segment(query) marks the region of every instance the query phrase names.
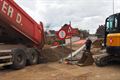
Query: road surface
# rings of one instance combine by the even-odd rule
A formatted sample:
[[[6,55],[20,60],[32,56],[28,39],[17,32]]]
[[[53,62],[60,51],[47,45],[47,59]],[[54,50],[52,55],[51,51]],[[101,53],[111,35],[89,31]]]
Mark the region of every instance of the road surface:
[[[0,70],[0,80],[120,80],[120,67],[119,65],[115,65],[101,68],[97,67],[96,66],[96,65],[87,66],[85,67],[80,67],[76,65],[72,65],[60,64],[56,62],[54,63],[42,64],[33,66],[29,66],[23,69],[19,70]]]

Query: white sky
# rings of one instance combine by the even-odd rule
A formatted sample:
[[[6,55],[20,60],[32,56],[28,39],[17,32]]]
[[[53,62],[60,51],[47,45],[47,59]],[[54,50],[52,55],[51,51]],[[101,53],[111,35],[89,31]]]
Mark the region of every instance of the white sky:
[[[74,28],[76,28],[90,30],[90,33],[95,33],[98,26],[104,24],[105,18],[112,14],[113,13],[113,9],[112,5],[113,0],[15,0],[19,6],[20,5],[32,18],[38,22],[41,21],[46,25],[50,24],[51,25],[50,29],[59,30],[63,24],[68,23],[71,21]],[[120,12],[120,0],[115,0],[115,13],[116,13]]]

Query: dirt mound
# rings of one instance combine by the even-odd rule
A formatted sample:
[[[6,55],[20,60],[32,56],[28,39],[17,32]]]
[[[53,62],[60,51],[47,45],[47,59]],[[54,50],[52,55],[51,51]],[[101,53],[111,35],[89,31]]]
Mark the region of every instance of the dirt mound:
[[[54,49],[48,48],[43,49],[43,51],[42,52],[44,57],[47,62],[54,62],[59,60],[63,57],[61,56],[66,57],[67,56],[71,53],[71,49],[64,47],[65,48],[59,47]],[[73,50],[72,49],[72,51],[73,51]]]
[[[102,43],[104,43],[104,39],[102,38],[98,38],[97,40],[93,42],[93,47],[96,48],[101,48],[102,47]]]

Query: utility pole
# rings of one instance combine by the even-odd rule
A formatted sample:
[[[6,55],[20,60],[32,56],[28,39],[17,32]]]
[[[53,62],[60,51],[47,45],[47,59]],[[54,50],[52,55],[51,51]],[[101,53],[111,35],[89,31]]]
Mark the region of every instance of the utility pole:
[[[114,0],[113,1],[113,15],[114,13],[114,9],[115,11],[114,7],[115,5],[114,4]]]
[[[72,61],[72,34],[70,33],[70,49],[71,49],[71,61]],[[71,28],[71,20],[69,24]],[[71,31],[70,31],[71,32]]]

